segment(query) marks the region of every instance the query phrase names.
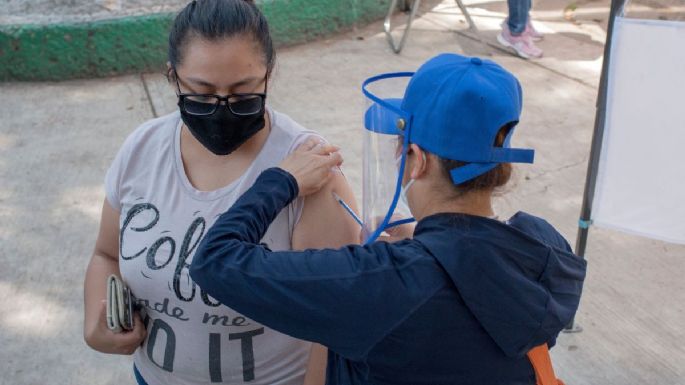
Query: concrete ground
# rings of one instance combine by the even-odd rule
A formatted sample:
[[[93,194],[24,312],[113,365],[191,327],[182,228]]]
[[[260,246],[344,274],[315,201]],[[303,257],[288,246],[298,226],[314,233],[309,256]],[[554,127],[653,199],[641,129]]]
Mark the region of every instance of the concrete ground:
[[[0,273],[0,384],[133,384],[130,358],[100,354],[89,349],[82,340],[82,280],[95,240],[102,201],[104,173],[126,135],[145,120],[175,110],[175,96],[160,74],[144,74],[105,79],[56,83],[0,83],[0,90]],[[496,47],[494,38],[507,6],[501,2],[469,1],[471,12],[481,31],[477,39],[466,33],[464,20],[452,0],[426,0],[402,55],[392,54],[384,38],[381,22],[333,38],[280,51],[271,105],[344,147],[345,170],[359,198],[361,190],[361,119],[364,103],[359,85],[368,76],[383,72],[416,69],[423,61],[442,51],[493,58],[518,76],[524,87],[524,112],[515,145],[537,149],[535,165],[518,167],[514,182],[496,204],[502,217],[521,209],[545,217],[574,243],[593,124],[608,5],[606,0],[575,4],[572,10],[559,0],[537,0],[533,14],[539,28],[548,35],[540,45],[547,55],[539,61],[523,61]],[[561,335],[552,354],[558,375],[570,385],[637,384],[685,385],[685,247],[592,228],[587,255],[589,270],[577,323],[583,327],[582,333]],[[651,17],[670,12],[652,2],[641,11]]]

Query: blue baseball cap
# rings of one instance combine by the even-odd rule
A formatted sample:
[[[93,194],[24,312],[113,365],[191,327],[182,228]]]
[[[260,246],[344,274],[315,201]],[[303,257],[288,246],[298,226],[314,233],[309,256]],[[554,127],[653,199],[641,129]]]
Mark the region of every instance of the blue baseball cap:
[[[398,73],[381,75],[368,79],[364,84],[363,92],[376,103],[366,112],[365,125],[368,130],[383,134],[404,135],[408,132],[408,142],[416,144],[425,150],[442,158],[460,161],[468,163],[450,171],[453,183],[458,185],[485,173],[501,163],[532,163],[534,159],[534,150],[510,148],[510,144],[513,128],[518,122],[522,106],[522,91],[518,80],[510,73],[494,62],[474,57],[470,58],[454,54],[441,54],[429,60],[414,73]],[[374,81],[401,76],[412,76],[402,99],[380,99],[367,91],[365,86]],[[507,125],[511,125],[503,147],[494,147],[495,140],[501,128]]]

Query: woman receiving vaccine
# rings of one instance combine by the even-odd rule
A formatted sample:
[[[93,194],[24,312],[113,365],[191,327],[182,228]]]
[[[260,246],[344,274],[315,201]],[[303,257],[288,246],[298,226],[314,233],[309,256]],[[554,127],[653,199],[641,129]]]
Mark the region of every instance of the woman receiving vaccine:
[[[105,186],[106,195],[97,242],[85,278],[85,340],[94,350],[116,354],[134,354],[134,372],[139,384],[159,385],[232,384],[281,385],[322,384],[325,365],[325,350],[319,347],[311,355],[312,343],[280,333],[233,309],[197,285],[189,275],[189,268],[198,245],[219,215],[234,204],[237,198],[251,186],[263,170],[276,166],[300,144],[313,137],[321,139],[286,116],[268,107],[268,86],[274,69],[275,53],[266,20],[252,1],[240,0],[197,0],[188,4],[176,17],[169,36],[169,91],[177,95],[178,111],[143,124],[127,138],[106,175]],[[352,201],[352,194],[343,176],[338,171],[318,193],[292,200],[271,220],[260,241],[272,250],[292,250],[316,247],[337,247],[357,240],[359,232],[354,222],[332,198],[332,191]],[[107,328],[104,301],[107,276],[119,274],[130,288],[141,311],[136,313],[133,331],[114,333]]]

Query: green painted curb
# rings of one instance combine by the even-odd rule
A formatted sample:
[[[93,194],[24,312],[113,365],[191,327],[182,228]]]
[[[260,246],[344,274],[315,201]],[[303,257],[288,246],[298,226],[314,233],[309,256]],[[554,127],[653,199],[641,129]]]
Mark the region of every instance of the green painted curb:
[[[40,25],[10,25],[0,26],[0,81],[30,81],[101,77],[136,72],[162,70],[166,61],[168,29],[176,14],[163,13],[89,22]],[[269,21],[271,32],[277,46],[285,46],[309,41],[358,24],[370,22],[383,16],[389,5],[389,0],[264,0],[259,5]]]

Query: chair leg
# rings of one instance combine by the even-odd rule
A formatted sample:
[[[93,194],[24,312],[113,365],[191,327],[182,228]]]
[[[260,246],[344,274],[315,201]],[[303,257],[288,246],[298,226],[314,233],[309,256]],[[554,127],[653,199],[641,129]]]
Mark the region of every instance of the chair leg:
[[[412,0],[399,0],[398,9],[403,12],[407,12],[411,10],[411,4]]]
[[[455,0],[463,15],[466,19],[470,29],[475,31],[479,31],[478,30],[468,11],[466,7],[461,0]]]
[[[384,22],[384,29],[388,42],[392,49],[397,54],[399,54],[403,48],[410,31],[413,20],[417,11],[420,6],[421,0],[413,0],[409,13],[406,26],[398,45],[396,42],[391,33],[392,27],[391,22],[392,16],[397,6],[397,0],[392,0],[390,6],[389,10]],[[404,2],[405,0],[400,0]]]

